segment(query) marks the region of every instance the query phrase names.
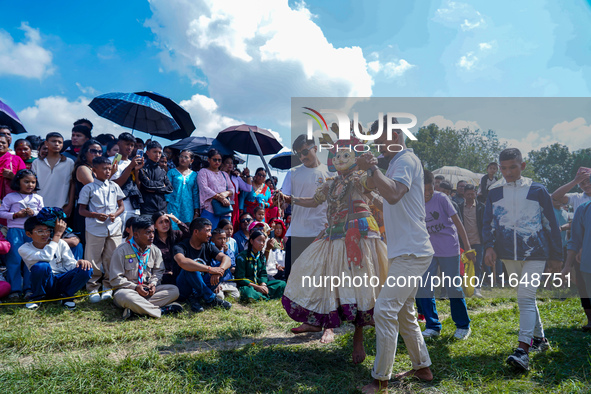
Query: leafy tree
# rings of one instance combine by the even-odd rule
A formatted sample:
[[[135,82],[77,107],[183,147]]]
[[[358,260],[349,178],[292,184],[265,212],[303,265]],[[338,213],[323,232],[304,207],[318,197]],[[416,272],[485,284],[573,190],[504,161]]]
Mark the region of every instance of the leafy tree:
[[[457,166],[468,169],[477,173],[485,173],[487,164],[493,161],[498,161],[498,155],[507,145],[500,143],[494,131],[490,130],[485,133],[468,129],[457,130],[450,128],[441,128],[434,124],[420,128],[416,135],[417,141],[406,140],[407,146],[412,149],[422,161],[426,168],[432,171],[444,166]]]
[[[569,151],[567,146],[557,143],[528,153],[529,164],[541,183],[545,185],[547,189],[551,192],[555,191],[559,187],[571,181],[575,175],[570,176],[573,170],[574,161],[573,156]]]

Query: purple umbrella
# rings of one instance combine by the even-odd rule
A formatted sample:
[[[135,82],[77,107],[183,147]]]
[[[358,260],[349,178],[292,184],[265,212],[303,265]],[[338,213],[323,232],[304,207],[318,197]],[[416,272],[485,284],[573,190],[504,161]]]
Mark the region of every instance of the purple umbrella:
[[[9,126],[14,134],[27,133],[27,131],[22,124],[20,120],[14,111],[6,104],[0,100],[0,125],[4,125]]]

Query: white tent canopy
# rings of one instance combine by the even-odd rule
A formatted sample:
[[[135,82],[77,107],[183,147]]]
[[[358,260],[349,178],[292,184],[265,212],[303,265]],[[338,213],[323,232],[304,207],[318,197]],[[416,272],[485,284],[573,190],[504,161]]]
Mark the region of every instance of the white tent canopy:
[[[450,182],[455,190],[457,186],[457,182],[463,180],[475,186],[478,186],[483,175],[484,174],[475,173],[469,170],[455,166],[445,166],[440,168],[433,171],[433,175],[441,175],[445,176],[446,181]]]

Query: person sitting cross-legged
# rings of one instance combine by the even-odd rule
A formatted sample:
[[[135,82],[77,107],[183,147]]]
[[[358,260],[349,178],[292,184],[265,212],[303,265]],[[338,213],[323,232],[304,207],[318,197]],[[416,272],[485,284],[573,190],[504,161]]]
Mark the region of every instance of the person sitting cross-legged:
[[[263,250],[266,244],[267,240],[265,233],[259,230],[255,230],[251,232],[247,249],[239,254],[236,259],[236,269],[234,274],[241,296],[241,300],[245,302],[261,300],[265,300],[281,298],[285,289],[286,282],[282,280],[267,280],[266,261]]]
[[[180,273],[177,278],[177,285],[180,290],[180,300],[188,300],[194,312],[202,312],[204,308],[219,307],[229,310],[233,304],[217,297],[215,291],[226,270],[231,267],[231,259],[210,242],[212,224],[207,218],[196,218],[191,222],[189,230],[191,235],[190,239],[181,242],[173,247],[173,254],[175,261],[181,269]],[[218,267],[213,267],[208,264],[215,260],[221,263]],[[209,273],[209,278],[204,277]]]
[[[63,220],[58,219],[51,237],[52,229],[40,221],[37,217],[33,216],[27,219],[24,224],[25,235],[31,238],[32,242],[25,243],[17,250],[31,273],[31,282],[33,294],[30,302],[25,305],[29,309],[37,309],[39,305],[35,302],[47,297],[56,298],[71,297],[85,286],[93,272],[91,262],[84,260],[76,261],[68,245],[61,238],[67,226]],[[62,305],[71,310],[76,309],[76,304],[71,300],[62,300]]]
[[[113,253],[109,270],[110,283],[114,290],[113,300],[116,305],[124,309],[123,317],[128,318],[134,313],[140,315],[147,315],[157,318],[164,314],[177,313],[183,310],[180,304],[172,302],[178,298],[179,294],[178,288],[173,285],[160,285],[164,270],[164,266],[161,251],[153,245],[154,235],[154,226],[150,217],[139,217],[132,224],[133,237],[117,247]]]

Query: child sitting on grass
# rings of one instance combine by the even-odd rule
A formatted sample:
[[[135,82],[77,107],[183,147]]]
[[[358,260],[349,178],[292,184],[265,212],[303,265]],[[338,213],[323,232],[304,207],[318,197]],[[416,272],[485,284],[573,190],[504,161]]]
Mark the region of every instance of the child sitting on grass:
[[[35,302],[47,297],[56,298],[71,297],[84,287],[92,275],[91,262],[84,260],[75,260],[69,247],[61,238],[67,226],[63,220],[58,219],[52,233],[52,229],[39,221],[36,217],[30,217],[25,221],[24,228],[26,235],[33,240],[21,246],[18,251],[31,273],[31,282],[33,293],[30,303],[25,304],[27,308],[32,310],[38,308],[39,304]],[[76,304],[71,300],[62,300],[62,305],[68,309],[72,310],[76,308]]]
[[[282,296],[287,282],[280,280],[267,280],[266,261],[263,250],[266,244],[267,239],[265,234],[257,229],[252,232],[249,239],[248,248],[239,254],[236,259],[236,266],[235,277],[241,296],[241,300],[245,302],[260,300],[278,299]]]
[[[236,299],[239,299],[240,294],[235,283],[230,281],[234,279],[233,274],[236,266],[235,261],[235,256],[233,252],[229,247],[227,243],[227,236],[226,232],[218,227],[212,231],[211,241],[218,249],[220,251],[229,257],[231,261],[231,266],[225,271],[223,276],[220,279],[218,286],[212,290],[216,293],[216,297],[223,300],[226,293]],[[214,260],[210,263],[212,267],[216,267],[220,265],[221,261]],[[206,274],[204,278],[205,283],[209,283],[209,274]]]

